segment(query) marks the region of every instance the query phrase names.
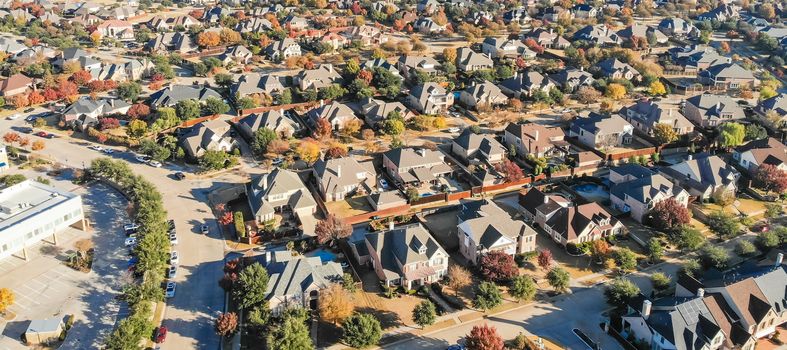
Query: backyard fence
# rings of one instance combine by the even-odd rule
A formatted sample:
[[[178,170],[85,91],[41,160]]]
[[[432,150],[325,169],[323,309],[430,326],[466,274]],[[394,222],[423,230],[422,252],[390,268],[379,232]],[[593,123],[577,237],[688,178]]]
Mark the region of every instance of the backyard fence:
[[[348,217],[343,220],[347,223],[351,225],[368,221],[375,217],[380,218],[394,216],[402,214],[409,212],[411,207],[408,203],[400,206],[369,212]]]

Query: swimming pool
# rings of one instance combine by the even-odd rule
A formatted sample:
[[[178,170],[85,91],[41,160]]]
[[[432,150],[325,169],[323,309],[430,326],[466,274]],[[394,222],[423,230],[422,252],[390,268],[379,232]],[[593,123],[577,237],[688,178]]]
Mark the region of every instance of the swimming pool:
[[[320,248],[308,254],[311,255],[316,256],[320,258],[322,263],[328,263],[326,262],[336,261],[336,255],[333,253],[323,248]]]
[[[585,198],[592,201],[604,202],[609,200],[609,194],[608,190],[606,186],[593,183],[581,183],[570,187],[580,195]]]

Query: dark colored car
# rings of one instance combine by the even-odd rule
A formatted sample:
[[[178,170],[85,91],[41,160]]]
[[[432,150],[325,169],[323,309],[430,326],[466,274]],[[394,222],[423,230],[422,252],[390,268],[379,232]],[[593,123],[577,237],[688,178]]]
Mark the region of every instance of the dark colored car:
[[[173,175],[179,180],[181,180],[185,179],[186,176],[185,175],[183,172],[177,172]]]
[[[167,337],[168,330],[166,326],[162,326],[157,329],[155,337],[155,343],[163,343],[166,339],[166,335]]]
[[[47,138],[49,134],[43,131],[40,131],[34,134],[37,136]]]
[[[29,113],[35,110],[35,108],[28,108],[24,110],[24,113]]]
[[[27,134],[29,134],[33,132],[33,129],[28,127],[23,127],[18,129],[21,132]]]

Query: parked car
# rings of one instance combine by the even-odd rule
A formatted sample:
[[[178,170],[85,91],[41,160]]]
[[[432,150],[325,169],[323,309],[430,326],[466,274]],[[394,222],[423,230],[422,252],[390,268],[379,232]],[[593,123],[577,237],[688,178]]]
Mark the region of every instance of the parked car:
[[[28,127],[23,127],[18,129],[21,132],[27,134],[31,134],[34,130],[32,128]]]
[[[381,178],[379,181],[379,185],[383,190],[387,190],[389,189],[389,185],[387,181],[387,180]]]
[[[142,155],[135,155],[135,160],[141,163],[147,163],[150,159],[148,156]]]
[[[170,264],[175,265],[177,265],[179,261],[178,251],[171,251],[170,258]]]
[[[125,231],[134,231],[138,230],[140,226],[138,224],[134,223],[128,223],[130,224],[125,224],[123,228],[124,228]]]
[[[36,122],[35,121],[38,117],[39,116],[32,115],[25,118],[26,123],[27,122],[30,123]]]
[[[162,164],[159,162],[154,160],[150,160],[148,163],[149,165],[153,167],[158,168],[162,167]]]
[[[281,157],[277,157],[273,159],[271,163],[272,165],[277,166],[283,163],[284,159]]]
[[[24,110],[24,113],[29,113],[34,111],[36,109],[34,108],[28,108]]]
[[[175,296],[175,292],[176,284],[173,282],[169,282],[166,284],[165,295],[167,298],[171,298]]]
[[[186,176],[185,175],[183,172],[176,172],[174,175],[176,179],[181,180],[185,179]]]
[[[116,151],[113,149],[107,148],[102,151],[106,154],[112,154]]]
[[[208,225],[204,224],[202,224],[200,229],[201,233],[207,235],[209,233],[209,229]]]
[[[35,133],[35,135],[40,137],[47,138],[48,138],[49,133],[48,135],[48,133],[43,131],[38,131],[40,132]]]
[[[177,273],[177,266],[172,266],[168,268],[167,278],[171,279],[176,277]]]
[[[137,242],[137,238],[135,237],[129,237],[125,239],[124,243],[126,247],[132,246],[136,244]]]
[[[91,145],[86,148],[97,151],[104,151],[104,148],[100,146],[96,145]]]
[[[169,238],[171,245],[177,245],[178,243],[177,235],[173,233],[170,233]]]
[[[451,133],[459,133],[460,131],[461,130],[457,127],[452,127],[448,129],[448,132]]]
[[[10,120],[14,120],[18,119],[20,115],[18,114],[13,114],[9,116],[5,119]]]
[[[155,343],[163,343],[166,339],[167,334],[169,329],[165,326],[160,326],[162,327],[158,327],[155,336]],[[173,292],[174,294],[174,290],[173,288]]]

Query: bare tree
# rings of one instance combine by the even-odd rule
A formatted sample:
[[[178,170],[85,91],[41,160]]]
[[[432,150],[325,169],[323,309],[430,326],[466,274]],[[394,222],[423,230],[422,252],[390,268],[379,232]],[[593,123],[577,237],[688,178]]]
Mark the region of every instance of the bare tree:
[[[454,290],[455,296],[459,290],[469,285],[472,281],[470,273],[464,268],[458,265],[454,264],[449,266],[448,273],[448,279],[449,277],[448,286]]]

